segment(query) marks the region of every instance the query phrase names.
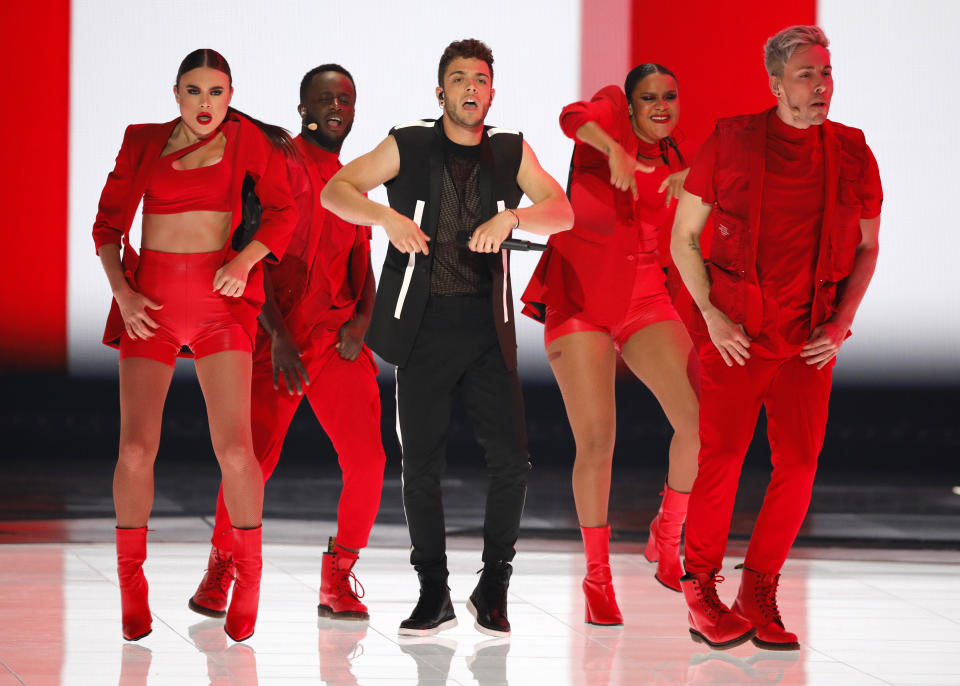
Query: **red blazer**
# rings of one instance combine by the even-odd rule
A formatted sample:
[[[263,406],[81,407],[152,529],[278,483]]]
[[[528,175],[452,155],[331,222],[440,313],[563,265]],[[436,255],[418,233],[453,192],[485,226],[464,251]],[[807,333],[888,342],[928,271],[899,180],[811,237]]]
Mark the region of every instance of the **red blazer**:
[[[266,259],[276,261],[282,257],[296,221],[297,212],[289,188],[284,157],[266,138],[257,126],[242,116],[230,112],[221,128],[229,143],[225,154],[233,172],[231,189],[232,225],[235,229],[241,221],[241,188],[247,173],[255,180],[255,190],[262,206],[261,224],[254,238],[266,245],[271,253]],[[179,119],[161,124],[128,125],[115,165],[102,191],[93,233],[96,248],[109,244],[123,244],[122,261],[125,276],[134,289],[139,256],[129,242],[129,230],[159,156]],[[258,263],[250,272],[243,296],[229,299],[234,314],[248,332],[253,343],[257,325],[256,319],[264,300],[261,268]],[[105,344],[117,347],[125,328],[115,299],[111,306],[103,339]],[[229,239],[224,249],[224,263],[236,255]]]
[[[588,121],[594,121],[633,157],[637,155],[639,143],[629,118],[626,96],[619,87],[610,85],[598,91],[590,102],[577,102],[565,107],[560,116],[560,125],[565,134],[576,141],[568,193],[576,217],[572,230],[552,235],[522,298],[525,305],[522,313],[543,322],[546,305],[565,314],[595,313],[604,319],[615,319],[625,311],[631,296],[634,277],[638,264],[659,266],[658,243],[661,234],[669,234],[675,208],[663,207],[664,195],[657,192],[664,177],[684,167],[674,151],[670,151],[668,164],[648,174],[638,172],[636,176],[640,198],[635,202],[630,191],[619,191],[609,183],[610,174],[607,156],[576,139],[576,131]]]

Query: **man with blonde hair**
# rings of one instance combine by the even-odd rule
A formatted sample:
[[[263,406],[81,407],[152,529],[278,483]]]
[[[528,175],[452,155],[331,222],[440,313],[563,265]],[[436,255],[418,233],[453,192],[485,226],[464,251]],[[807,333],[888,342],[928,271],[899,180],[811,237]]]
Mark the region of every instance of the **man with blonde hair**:
[[[680,580],[688,607],[691,637],[715,648],[731,647],[749,639],[764,649],[799,649],[798,637],[785,629],[776,602],[780,572],[806,513],[825,429],[835,356],[844,342],[876,266],[882,192],[877,165],[861,131],[826,119],[834,89],[827,37],[817,26],[793,26],[768,39],[764,58],[776,106],[764,112],[719,120],[715,132],[703,146],[685,182],[673,229],[671,251],[682,278],[702,313],[702,329],[710,338],[699,349],[702,374],[700,469],[690,497],[686,528],[684,577]],[[773,473],[746,555],[739,593],[730,609],[719,600],[717,590],[742,463],[753,435],[761,405],[766,409]],[[699,251],[699,236],[711,211],[715,218],[710,260],[705,263]]]

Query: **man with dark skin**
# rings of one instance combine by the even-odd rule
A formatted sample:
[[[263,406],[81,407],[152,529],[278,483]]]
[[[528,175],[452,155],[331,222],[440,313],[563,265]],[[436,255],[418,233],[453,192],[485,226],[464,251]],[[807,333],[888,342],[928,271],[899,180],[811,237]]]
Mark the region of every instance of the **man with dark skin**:
[[[483,125],[494,95],[492,51],[479,40],[469,39],[449,44],[439,62],[436,96],[443,116],[396,126],[377,148],[346,166],[323,190],[324,205],[348,221],[383,226],[390,241],[367,341],[381,357],[397,365],[397,427],[403,453],[404,508],[411,537],[411,561],[420,577],[420,599],[411,616],[402,622],[398,633],[423,637],[457,625],[447,585],[444,520],[441,489],[452,396],[459,393],[485,454],[489,479],[484,526],[483,571],[467,606],[479,631],[495,636],[508,636],[507,595],[529,468],[522,397],[516,367],[516,344],[509,273],[509,255],[500,245],[517,227],[543,236],[570,228],[574,216],[562,188],[544,171],[520,132]],[[363,193],[385,183],[390,207],[368,200]],[[524,193],[534,204],[515,210]]]
[[[287,165],[300,219],[283,260],[265,272],[266,301],[259,318],[252,382],[252,425],[255,453],[266,481],[276,467],[286,432],[304,394],[337,452],[343,475],[343,487],[338,508],[338,530],[324,556],[318,614],[339,619],[368,619],[367,610],[351,584],[352,568],[366,542],[379,508],[385,459],[380,434],[380,406],[376,364],[363,339],[370,321],[376,286],[370,260],[370,228],[343,221],[322,207],[319,192],[340,167],[339,151],[353,124],[356,93],[352,76],[340,65],[326,64],[311,70],[302,79],[298,112],[302,120],[301,133],[294,141],[300,154]],[[220,617],[233,575],[229,544],[229,519],[220,494],[208,571],[189,604],[195,612]]]

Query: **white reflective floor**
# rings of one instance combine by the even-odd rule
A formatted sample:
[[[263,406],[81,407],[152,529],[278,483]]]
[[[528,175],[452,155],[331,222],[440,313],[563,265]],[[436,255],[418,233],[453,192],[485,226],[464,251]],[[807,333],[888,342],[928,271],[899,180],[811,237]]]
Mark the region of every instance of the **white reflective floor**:
[[[189,611],[186,602],[203,572],[208,548],[205,544],[165,542],[161,531],[151,539],[147,566],[154,632],[135,644],[122,641],[114,553],[110,543],[0,544],[0,686],[110,685],[133,686],[348,684],[456,684],[561,686],[567,684],[777,684],[934,686],[960,684],[960,556],[955,553],[895,553],[830,550],[788,562],[782,583],[781,606],[788,627],[801,635],[802,651],[791,653],[762,652],[747,644],[727,652],[712,652],[689,640],[682,598],[660,586],[638,551],[618,552],[613,560],[618,595],[627,625],[620,629],[585,626],[580,583],[584,561],[575,544],[522,540],[510,591],[511,640],[491,639],[477,632],[463,604],[476,582],[480,543],[461,538],[450,555],[452,591],[460,625],[434,639],[401,643],[395,630],[417,599],[417,584],[403,547],[374,546],[363,553],[355,571],[365,587],[370,623],[318,620],[315,609],[321,549],[314,545],[266,545],[260,619],[253,639],[236,645],[223,634],[221,620],[207,620]],[[731,601],[740,579],[732,556],[720,596]]]

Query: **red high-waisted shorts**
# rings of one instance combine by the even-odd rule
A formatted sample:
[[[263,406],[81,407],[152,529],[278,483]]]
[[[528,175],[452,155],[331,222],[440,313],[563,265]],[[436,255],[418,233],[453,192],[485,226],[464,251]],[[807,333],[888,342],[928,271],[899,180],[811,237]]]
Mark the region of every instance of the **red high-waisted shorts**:
[[[224,251],[185,254],[161,252],[143,249],[135,278],[137,290],[164,307],[157,309],[147,309],[147,314],[159,325],[151,338],[134,340],[124,331],[121,337],[119,356],[121,360],[130,357],[145,357],[173,366],[183,346],[187,346],[196,358],[227,350],[252,351],[252,343],[249,335],[231,313],[227,297],[213,291],[213,277],[223,263]]]
[[[658,263],[638,264],[630,302],[620,318],[613,320],[606,320],[594,313],[584,312],[573,315],[567,315],[547,306],[546,310],[544,335],[546,347],[559,337],[572,333],[586,331],[593,331],[606,333],[612,337],[618,353],[626,341],[635,333],[646,326],[663,321],[681,321],[666,290],[664,272]]]

